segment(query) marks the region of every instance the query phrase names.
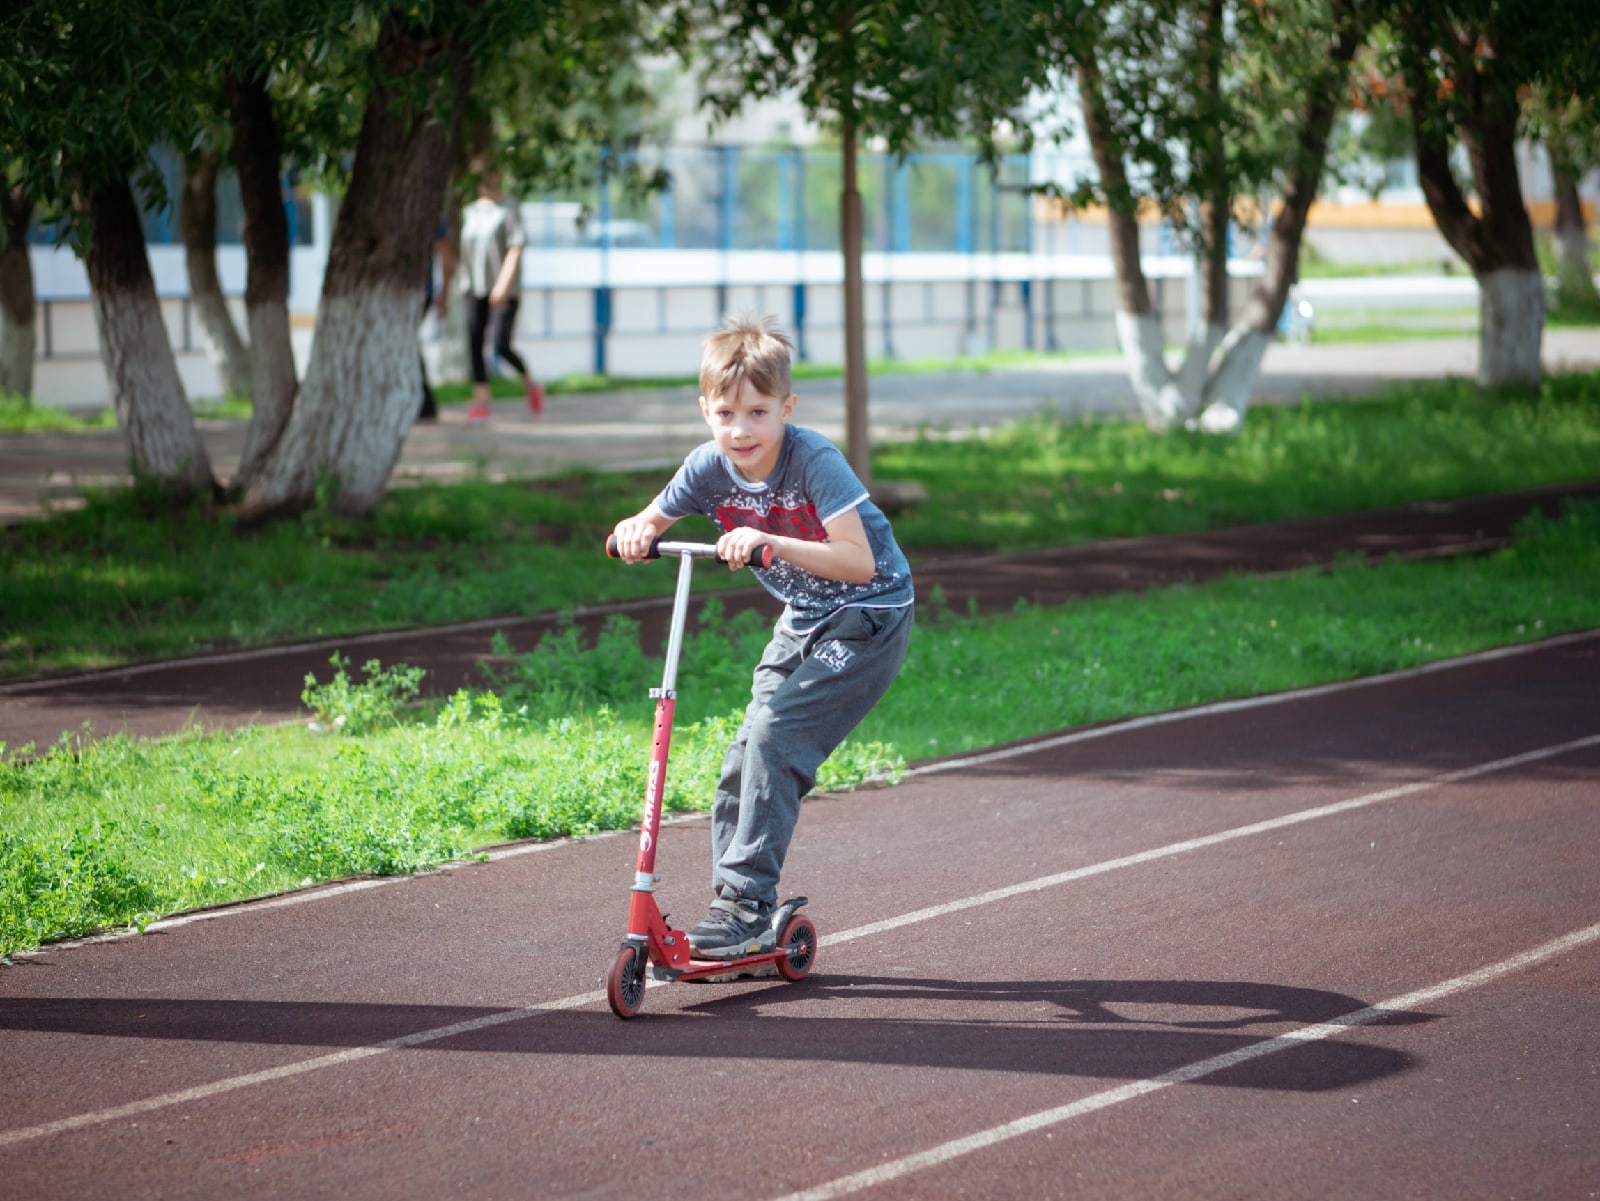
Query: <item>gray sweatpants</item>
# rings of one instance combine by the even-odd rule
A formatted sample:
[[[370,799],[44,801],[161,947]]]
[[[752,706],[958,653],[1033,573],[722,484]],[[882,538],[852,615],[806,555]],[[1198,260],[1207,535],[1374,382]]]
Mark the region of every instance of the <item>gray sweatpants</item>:
[[[779,877],[804,796],[812,789],[818,768],[887,692],[904,660],[913,623],[913,607],[893,609],[849,608],[839,611],[803,639],[777,628],[753,674],[751,700],[739,732],[726,754],[712,815],[714,893],[729,891],[768,907],[776,903]]]

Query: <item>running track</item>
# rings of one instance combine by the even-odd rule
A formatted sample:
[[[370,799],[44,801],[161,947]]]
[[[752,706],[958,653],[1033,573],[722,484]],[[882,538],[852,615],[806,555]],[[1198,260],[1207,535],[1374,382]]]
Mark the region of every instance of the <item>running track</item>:
[[[655,987],[632,1023],[611,1016],[598,989],[625,917],[634,843],[623,835],[530,848],[422,878],[357,883],[160,925],[149,934],[48,949],[0,973],[0,1191],[6,1198],[1057,1198],[1600,1198],[1600,633],[1384,679],[1077,733],[925,767],[899,787],[808,803],[787,872],[825,938],[813,975],[804,982]],[[703,902],[707,825],[692,819],[664,831],[662,904],[692,919]]]

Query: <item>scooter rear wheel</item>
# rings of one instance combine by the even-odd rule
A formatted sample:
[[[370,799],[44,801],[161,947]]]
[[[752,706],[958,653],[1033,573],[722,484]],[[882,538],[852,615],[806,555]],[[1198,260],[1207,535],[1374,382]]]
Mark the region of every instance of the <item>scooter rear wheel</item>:
[[[645,969],[645,954],[641,949],[625,945],[619,950],[606,979],[606,992],[608,1003],[613,1012],[620,1018],[626,1019],[635,1016],[641,1008],[646,986]]]
[[[776,961],[777,970],[786,981],[797,981],[807,975],[814,961],[817,948],[817,931],[808,917],[795,916],[787,923],[778,941],[778,948],[787,951],[786,955]]]

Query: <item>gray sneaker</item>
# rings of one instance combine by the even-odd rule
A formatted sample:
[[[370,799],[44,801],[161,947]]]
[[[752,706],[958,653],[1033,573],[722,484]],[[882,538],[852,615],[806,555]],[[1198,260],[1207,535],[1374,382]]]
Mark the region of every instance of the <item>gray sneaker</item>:
[[[770,914],[762,905],[737,897],[722,897],[713,902],[706,918],[688,934],[692,957],[704,960],[729,960],[774,949],[777,937],[771,926]]]

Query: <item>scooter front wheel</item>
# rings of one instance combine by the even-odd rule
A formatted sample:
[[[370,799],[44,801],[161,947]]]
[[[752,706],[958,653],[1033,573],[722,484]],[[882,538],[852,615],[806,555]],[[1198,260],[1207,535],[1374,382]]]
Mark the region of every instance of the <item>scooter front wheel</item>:
[[[646,951],[626,944],[618,951],[606,979],[606,996],[611,1009],[620,1018],[626,1019],[635,1016],[641,1008],[646,986],[645,967]]]
[[[810,918],[795,916],[786,924],[778,942],[778,949],[786,951],[784,956],[776,961],[777,970],[786,981],[798,981],[808,973],[814,961],[817,948],[817,932]]]

